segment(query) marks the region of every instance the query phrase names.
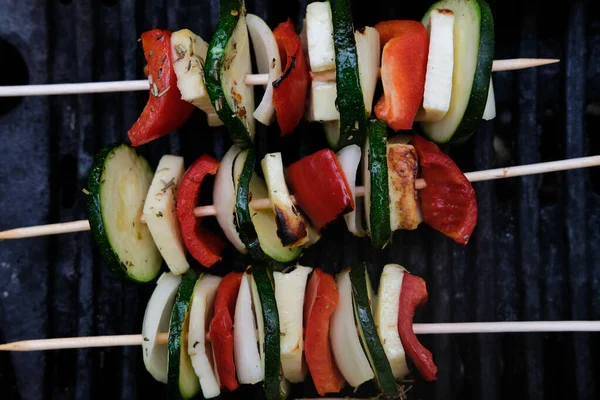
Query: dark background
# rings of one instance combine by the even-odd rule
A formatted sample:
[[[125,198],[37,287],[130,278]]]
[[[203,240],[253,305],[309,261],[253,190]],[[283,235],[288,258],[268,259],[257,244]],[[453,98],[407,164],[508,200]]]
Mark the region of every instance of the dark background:
[[[416,317],[419,322],[600,319],[600,214],[600,170],[589,169],[475,184],[480,208],[478,227],[465,248],[424,226],[413,232],[396,232],[393,244],[380,254],[372,250],[368,241],[353,238],[341,223],[331,227],[317,246],[307,252],[301,262],[332,272],[361,259],[367,261],[374,276],[386,262],[398,262],[427,280],[431,299]],[[496,26],[496,59],[519,57],[562,58],[562,63],[527,71],[494,73],[498,115],[495,121],[482,124],[475,136],[462,146],[450,149],[450,153],[466,171],[599,154],[600,142],[600,20],[592,11],[593,1],[546,2],[506,0],[492,3]],[[154,27],[176,30],[187,26],[208,41],[218,15],[218,1],[78,1],[0,0],[0,85],[142,79],[143,56],[137,39],[142,32]],[[146,92],[0,100],[0,229],[86,218],[84,189],[92,157],[104,143],[127,141],[126,132],[145,105]],[[154,286],[117,282],[99,260],[89,233],[0,242],[0,342],[51,337],[140,333],[145,304]],[[594,399],[600,397],[600,334],[525,334],[449,335],[422,337],[439,366],[438,382],[431,384],[417,380],[410,392],[413,398],[501,399],[518,398]],[[139,347],[0,354],[0,399],[164,398],[164,386],[153,381],[144,368]],[[220,158],[230,144],[224,129],[207,129],[204,116],[199,110],[182,130],[139,149],[155,166],[162,153],[183,154],[188,165],[204,151]],[[291,137],[279,140],[275,129],[258,132],[258,152],[282,149],[286,163],[325,145],[319,125],[304,125]],[[420,19],[430,1],[370,1],[354,1],[355,27],[393,18]],[[248,0],[246,8],[264,18],[273,27],[289,15],[299,26],[307,1]],[[221,270],[243,267],[247,263],[229,246]],[[309,384],[296,390],[298,395],[316,395]],[[258,394],[250,389],[236,394]]]

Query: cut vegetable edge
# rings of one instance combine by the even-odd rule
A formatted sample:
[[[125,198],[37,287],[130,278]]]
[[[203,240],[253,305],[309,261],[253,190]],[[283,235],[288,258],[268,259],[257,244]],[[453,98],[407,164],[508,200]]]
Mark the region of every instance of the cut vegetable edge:
[[[378,386],[383,396],[393,398],[398,397],[398,391],[392,370],[381,342],[379,338],[375,322],[372,313],[369,293],[371,286],[365,266],[354,266],[349,273],[352,289],[352,298],[354,306],[354,312],[357,323],[359,334],[366,354],[373,371]]]
[[[188,332],[190,307],[196,282],[200,277],[192,270],[188,270],[182,277],[175,300],[173,310],[171,315],[168,342],[168,390],[170,398],[175,399],[191,399],[200,392],[200,384],[198,378],[195,373],[188,354],[187,343],[185,339],[185,332]]]
[[[142,213],[144,202],[152,181],[152,171],[146,159],[127,144],[106,146],[95,157],[88,179],[88,216],[93,238],[107,267],[120,279],[127,279],[139,282],[148,282],[154,280],[160,271],[162,258],[146,225],[139,222],[139,218]]]
[[[349,269],[341,272],[336,276],[336,280],[339,293],[339,302],[331,318],[330,329],[331,348],[334,356],[335,362],[345,380],[352,386],[356,388],[365,382],[374,378],[374,374],[360,340],[355,323],[354,308],[352,297],[352,288],[349,273]]]
[[[220,393],[220,386],[217,373],[212,354],[213,351],[210,342],[206,340],[213,313],[214,301],[221,278],[209,275],[204,275],[201,279],[197,281],[194,287],[190,310],[187,348],[193,368],[199,380],[203,396],[207,399],[217,397]]]
[[[494,46],[494,25],[491,11],[487,3],[483,0],[465,2],[458,0],[443,0],[434,4],[425,15],[422,22],[427,26],[430,12],[435,9],[450,9],[455,13],[454,32],[454,62],[452,91],[450,108],[444,118],[436,122],[421,124],[422,130],[429,139],[437,143],[446,143],[451,141],[457,143],[464,142],[473,134],[483,116],[487,98],[493,60]]]
[[[147,226],[158,249],[170,270],[177,275],[181,275],[190,268],[186,256],[186,249],[181,234],[176,208],[177,202],[176,198],[177,188],[185,171],[183,156],[164,155],[160,160],[144,203],[143,212]]]
[[[263,124],[268,126],[273,122],[275,109],[272,101],[273,91],[272,83],[282,75],[280,55],[276,40],[271,30],[264,20],[257,16],[252,14],[247,14],[246,18],[248,29],[252,43],[258,69],[261,74],[268,73],[268,80],[263,97],[260,103],[253,113],[254,117]]]
[[[144,364],[148,372],[158,381],[166,384],[167,380],[168,348],[166,344],[157,344],[157,335],[168,330],[175,297],[182,278],[171,273],[163,273],[157,281],[156,286],[147,304],[143,319],[142,330],[143,341],[142,348]]]
[[[247,251],[246,247],[240,238],[236,225],[235,216],[236,188],[234,180],[234,163],[242,150],[234,144],[223,157],[216,175],[213,187],[213,202],[216,212],[216,218],[222,230],[225,234],[227,238],[240,253],[245,254]]]
[[[356,196],[356,181],[358,170],[362,156],[360,147],[356,145],[349,145],[340,150],[336,154],[350,188],[355,204],[355,209],[352,211],[344,215],[344,217],[348,230],[354,235],[360,237],[365,237],[365,232],[362,223],[362,216],[360,211],[363,198]]]
[[[221,11],[215,31],[210,42],[204,67],[204,76],[209,96],[217,114],[228,130],[234,143],[244,147],[250,146],[253,141],[255,129],[254,110],[254,91],[252,86],[244,84],[246,75],[251,74],[250,46],[245,16],[246,12],[243,2],[239,0],[221,0]],[[228,58],[228,65],[224,64]]]

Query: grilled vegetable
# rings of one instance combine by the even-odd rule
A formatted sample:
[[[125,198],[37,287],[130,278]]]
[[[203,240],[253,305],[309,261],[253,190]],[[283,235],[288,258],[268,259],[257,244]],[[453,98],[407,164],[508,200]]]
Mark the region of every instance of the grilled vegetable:
[[[177,214],[176,206],[177,202],[176,198],[177,188],[184,173],[184,161],[182,157],[166,155],[161,158],[147,194],[143,210],[147,226],[157,247],[169,268],[175,275],[180,275],[189,269]]]
[[[272,123],[275,111],[273,103],[273,82],[277,80],[281,75],[281,63],[279,51],[275,37],[267,24],[258,16],[251,14],[247,14],[246,20],[255,55],[258,71],[261,74],[268,74],[268,80],[262,100],[252,115],[264,125],[269,125]]]
[[[376,248],[381,249],[385,247],[391,238],[390,211],[388,177],[386,149],[386,128],[383,122],[376,120],[369,121],[369,136],[363,152],[363,182],[365,190],[364,202],[367,226],[367,231],[371,239],[372,245]]]
[[[147,282],[155,279],[161,269],[162,259],[147,226],[138,220],[142,212],[145,197],[151,184],[152,171],[146,160],[129,146],[123,144],[105,147],[95,157],[88,179],[88,216],[93,237],[104,261],[109,269],[119,278],[142,282]]]
[[[366,112],[370,117],[373,107],[373,99],[376,87],[379,79],[381,55],[380,38],[378,31],[374,28],[368,26],[354,32],[355,38],[361,88]]]
[[[253,308],[253,301],[251,291],[250,275],[245,272],[242,278],[235,309],[234,326],[234,351],[235,365],[238,379],[241,384],[254,384],[263,380],[264,374],[262,366],[261,355],[258,348],[259,338],[257,332],[257,323]]]
[[[392,33],[393,35],[383,47],[381,74],[384,93],[375,107],[375,113],[378,118],[385,121],[394,131],[412,129],[414,119],[422,103],[427,63],[428,41],[427,34],[424,26],[419,22],[407,20],[396,20],[377,23],[376,27],[379,31],[382,42]]]
[[[447,9],[453,11],[455,16],[454,27],[454,58],[453,81],[450,108],[444,118],[436,122],[428,122],[422,123],[422,128],[426,136],[435,143],[460,142],[465,140],[472,135],[483,115],[487,99],[493,59],[494,39],[494,26],[491,11],[487,3],[483,0],[443,0],[434,4],[423,18],[423,24],[427,26],[430,20],[430,13],[437,9]]]
[[[328,149],[323,149],[290,165],[287,170],[288,181],[294,193],[299,206],[308,216],[317,229],[320,229],[340,216],[354,209],[354,200],[345,176],[334,152]]]
[[[344,215],[345,220],[348,230],[356,236],[363,237],[365,233],[362,223],[362,217],[364,210],[364,206],[363,199],[356,196],[355,190],[356,186],[356,178],[357,172],[361,158],[361,149],[356,145],[351,145],[343,148],[336,154],[347,181],[355,203],[355,209],[352,211]]]
[[[190,304],[192,300],[195,284],[199,277],[193,270],[188,270],[182,277],[177,294],[171,316],[168,343],[168,385],[169,397],[172,399],[191,399],[200,392],[200,386],[198,378],[195,373],[188,352],[188,344],[185,338],[185,332],[188,332],[189,322]]]
[[[398,320],[398,325],[399,335],[403,346],[407,354],[415,365],[425,380],[430,381],[436,380],[437,368],[433,360],[431,352],[424,347],[418,340],[413,331],[413,321],[414,313],[416,308],[423,305],[427,302],[428,296],[425,280],[405,272],[402,282],[402,287],[400,297]]]
[[[390,365],[385,352],[378,335],[372,313],[369,292],[371,285],[364,265],[360,265],[352,268],[349,273],[352,289],[352,296],[359,334],[370,363],[374,373],[377,384],[381,392],[384,397],[397,398],[398,392]]]
[[[349,0],[330,0],[332,19],[336,67],[337,103],[340,114],[340,136],[336,148],[341,148],[351,144],[363,145],[367,134],[367,121],[364,100],[361,87],[354,31],[350,4]]]
[[[308,241],[307,224],[303,217],[293,204],[289,194],[284,175],[281,153],[269,153],[262,159],[261,164],[267,186],[272,209],[274,213],[277,226],[277,235],[280,239],[283,246],[289,247],[300,246],[304,244]]]
[[[444,117],[450,108],[450,104],[452,91],[452,82],[454,62],[454,46],[453,42],[454,20],[454,14],[451,10],[445,9],[435,9],[430,12],[428,25],[429,41],[429,47],[427,63],[427,68],[422,107],[417,115],[416,120],[420,121],[433,122],[438,121]]]
[[[139,146],[165,135],[178,128],[186,122],[193,110],[193,105],[182,100],[177,84],[177,78],[173,68],[173,60],[171,52],[171,31],[154,29],[143,33],[141,37],[144,53],[149,69],[150,92],[148,101],[139,118],[128,132],[129,138],[133,146]]]
[[[398,325],[399,305],[402,283],[405,269],[397,264],[387,264],[383,269],[380,280],[376,306],[374,315],[374,319],[378,335],[390,365],[393,375],[396,380],[403,379],[409,372],[405,352],[400,339],[398,331]]]
[[[245,84],[245,76],[252,73],[251,67],[250,48],[245,16],[246,12],[243,0],[221,0],[220,16],[209,46],[204,71],[206,86],[212,103],[219,117],[227,128],[234,143],[243,147],[248,146],[252,143],[255,131],[254,108],[254,91],[252,86]]]
[[[241,240],[235,222],[235,210],[236,192],[233,177],[233,166],[236,159],[241,150],[238,146],[234,145],[229,150],[223,157],[220,163],[215,179],[213,187],[213,202],[216,212],[216,217],[219,224],[228,239],[240,253],[246,253],[246,248],[244,244]]]
[[[294,383],[302,382],[306,373],[303,361],[303,316],[302,312],[305,298],[305,294],[307,279],[313,268],[297,265],[295,269],[288,273],[274,272],[273,275],[281,335],[280,352],[281,363],[284,376],[289,382]]]
[[[214,108],[211,103],[204,80],[204,73],[203,69],[208,49],[208,44],[199,36],[187,29],[183,29],[173,33],[171,37],[171,54],[173,61],[173,68],[177,78],[177,87],[181,93],[181,99],[192,104],[204,112],[208,115],[213,115],[217,118],[208,118],[208,122],[209,126],[219,126],[224,124],[218,118]]]
[[[312,73],[335,70],[335,55],[333,39],[333,31],[331,7],[329,1],[316,1],[307,5],[306,10],[306,29],[308,53]]]
[[[189,319],[188,342],[188,353],[190,357],[193,368],[199,380],[203,395],[205,399],[216,397],[220,394],[220,387],[213,359],[213,351],[211,343],[205,340],[213,314],[215,297],[221,278],[216,276],[204,275],[201,279],[196,282],[194,290]]]
[[[247,149],[238,155],[234,167],[234,178],[236,182],[236,218],[240,236],[253,259],[265,262],[288,263],[299,257],[301,253],[301,247],[285,247],[277,235],[277,225],[272,210],[254,210],[250,204],[250,199],[268,198],[268,193],[264,181],[254,173],[255,154],[253,149]]]
[[[493,82],[490,78],[490,81],[487,100],[486,105],[482,119],[487,120],[493,120],[496,116],[496,108],[494,90],[493,86]]]
[[[336,283],[332,276],[325,273],[320,269],[315,269],[310,279],[307,287],[304,305],[304,318],[306,325],[304,345],[306,361],[314,384],[319,395],[323,396],[328,393],[337,393],[344,387],[345,381],[334,361],[329,336],[331,317],[338,304],[339,298]]]
[[[419,199],[424,222],[433,228],[448,236],[458,243],[465,245],[467,244],[476,225],[478,213],[476,194],[471,184],[455,163],[433,143],[426,140],[419,135],[415,135],[413,142],[419,156],[422,178],[427,182],[427,186],[419,191]]]
[[[257,319],[262,318],[264,329],[264,387],[267,400],[285,399],[285,393],[281,393],[282,385],[282,381],[280,357],[280,330],[278,309],[272,281],[267,268],[264,265],[252,266],[252,276],[255,283],[260,299],[260,303],[262,311],[261,315],[256,314]]]
[[[199,159],[194,162],[188,169],[184,175],[179,186],[177,196],[177,212],[184,242],[191,255],[201,264],[206,267],[210,267],[220,260],[222,251],[225,245],[223,240],[202,226],[202,220],[194,215],[194,209],[198,202],[201,186],[206,175],[216,175],[220,163],[209,155],[202,155]]]
[[[333,314],[330,327],[331,331],[330,341],[333,354],[338,368],[345,379],[351,386],[358,387],[363,383],[374,378],[374,375],[364,350],[361,344],[355,323],[354,314],[354,307],[352,297],[352,287],[350,279],[349,270],[345,270],[337,275],[336,279],[339,295],[339,302]]]
[[[281,23],[275,28],[274,33],[284,64],[283,73],[277,80],[273,82],[273,102],[275,107],[277,120],[281,131],[282,136],[293,132],[295,128],[301,120],[304,112],[310,78],[306,59],[301,41],[294,28],[293,24],[289,18],[286,22]]]
[[[238,294],[242,279],[244,274],[240,273],[231,272],[222,279],[217,290],[214,306],[214,314],[210,324],[209,334],[215,362],[221,388],[225,388],[230,391],[234,391],[239,386],[236,375],[234,356],[233,322]]]
[[[397,136],[389,140],[387,144],[387,158],[388,180],[390,211],[390,225],[392,231],[399,230],[412,230],[417,228],[419,223],[419,214],[415,184],[417,173],[419,167],[417,153],[413,146],[408,144],[409,138],[398,134]]]
[[[167,372],[168,350],[167,345],[157,343],[157,335],[169,329],[169,322],[176,294],[181,281],[181,276],[174,275],[171,273],[163,273],[157,281],[156,286],[147,304],[144,316],[142,328],[142,335],[144,338],[142,345],[144,364],[149,373],[158,381],[167,384]]]

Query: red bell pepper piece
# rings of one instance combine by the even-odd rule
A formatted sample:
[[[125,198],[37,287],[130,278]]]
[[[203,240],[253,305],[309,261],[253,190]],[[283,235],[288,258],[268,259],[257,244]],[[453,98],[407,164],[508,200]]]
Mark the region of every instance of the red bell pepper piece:
[[[243,273],[236,273],[232,272],[225,276],[220,283],[216,295],[214,305],[214,314],[209,326],[209,335],[212,346],[215,363],[221,387],[231,391],[236,390],[239,385],[236,376],[234,357],[233,321],[237,297],[241,283]]]
[[[381,44],[386,43],[383,47],[381,71],[381,75],[384,94],[379,100],[375,107],[375,113],[378,118],[385,121],[394,131],[411,129],[415,118],[423,99],[428,54],[429,42],[425,27],[421,23],[414,21],[389,21],[377,24],[376,28],[380,34]]]
[[[294,193],[299,206],[311,220],[316,228],[320,229],[338,217],[354,209],[354,200],[344,173],[334,152],[329,149],[323,149],[292,164],[287,169],[288,182]]]
[[[304,306],[305,331],[304,346],[305,358],[314,384],[319,395],[323,396],[327,393],[337,393],[344,387],[345,381],[334,361],[329,338],[329,326],[331,317],[338,303],[339,297],[336,283],[332,276],[325,273],[320,269],[315,269],[310,279],[307,287],[306,300]]]
[[[469,181],[450,157],[441,151],[438,146],[418,135],[413,138],[413,144],[419,156],[421,168],[421,176],[428,185],[419,191],[419,198],[424,222],[459,243],[466,246],[476,225],[478,213],[477,201],[475,191]]]
[[[292,21],[288,18],[286,22],[280,23],[273,32],[279,49],[282,65],[284,65],[282,76],[273,83],[273,102],[276,113],[277,121],[281,131],[282,136],[292,133],[295,128],[302,119],[304,112],[310,80],[308,64],[302,46],[301,41],[294,28]]]
[[[149,80],[151,80],[149,100],[140,116],[128,133],[132,146],[138,146],[144,144],[167,134],[178,128],[186,122],[194,109],[193,105],[182,100],[180,92],[178,88],[176,75],[172,67],[171,42],[171,31],[155,29],[141,34],[142,43],[145,57],[148,64]]]
[[[187,249],[196,260],[205,267],[209,267],[221,259],[221,253],[225,245],[224,241],[202,226],[202,219],[194,216],[194,209],[198,202],[202,182],[206,174],[216,175],[220,162],[208,155],[203,155],[190,166],[182,178],[177,191],[177,213],[181,229],[183,239]]]
[[[401,291],[399,303],[398,328],[402,346],[425,380],[430,381],[436,380],[437,368],[433,360],[432,353],[421,344],[414,333],[413,326],[414,313],[416,308],[426,304],[428,298],[428,294],[425,281],[421,278],[405,272],[402,281]]]

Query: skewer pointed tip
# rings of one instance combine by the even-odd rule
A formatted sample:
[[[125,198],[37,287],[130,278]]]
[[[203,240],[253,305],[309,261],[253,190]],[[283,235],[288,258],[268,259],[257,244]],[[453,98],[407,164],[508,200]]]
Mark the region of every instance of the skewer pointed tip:
[[[529,58],[520,58],[518,59],[494,60],[492,70],[494,72],[517,70],[542,66],[556,63],[560,62],[560,59],[551,59]]]

